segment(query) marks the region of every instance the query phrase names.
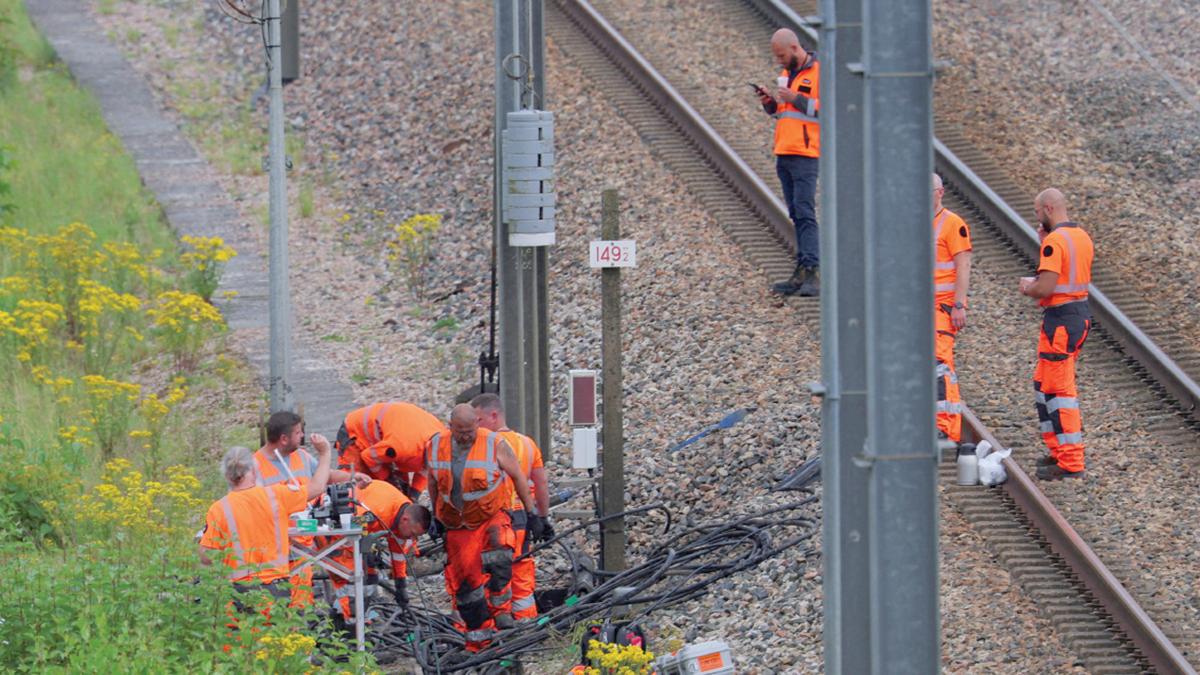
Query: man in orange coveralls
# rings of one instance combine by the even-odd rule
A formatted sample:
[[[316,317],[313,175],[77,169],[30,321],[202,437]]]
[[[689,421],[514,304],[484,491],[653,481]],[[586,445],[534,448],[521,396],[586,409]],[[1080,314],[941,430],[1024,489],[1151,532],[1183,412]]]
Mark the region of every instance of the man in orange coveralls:
[[[554,537],[554,532],[549,520],[549,493],[545,468],[541,451],[532,438],[508,428],[501,398],[494,393],[483,393],[473,398],[470,403],[478,413],[480,426],[499,433],[514,451],[523,473],[529,480],[540,515],[526,512],[514,493],[510,509],[515,539],[515,553],[519,556],[528,552],[530,545]],[[512,616],[519,621],[537,619],[537,610],[535,597],[536,579],[535,563],[532,556],[513,563],[512,594]]]
[[[1021,278],[1020,293],[1038,300],[1038,304],[1044,308],[1038,346],[1038,360],[1033,379],[1041,433],[1049,453],[1038,461],[1037,477],[1044,480],[1085,477],[1084,448],[1076,378],[1076,360],[1090,330],[1091,316],[1088,295],[1094,252],[1091,237],[1068,217],[1065,197],[1058,189],[1048,188],[1035,198],[1035,211],[1040,224],[1042,244],[1037,276]]]
[[[318,452],[318,464],[312,479],[298,479],[296,484],[281,483],[266,487],[256,485],[257,473],[251,451],[243,447],[230,448],[221,462],[222,472],[230,487],[229,493],[211,505],[206,515],[206,524],[199,543],[201,564],[210,565],[214,562],[209,552],[222,551],[220,561],[231,568],[230,577],[241,591],[261,585],[276,599],[291,598],[291,585],[285,582],[290,573],[289,514],[306,509],[308,501],[323,493],[329,477],[331,448],[324,436],[313,434],[312,441]]]
[[[436,416],[411,403],[401,402],[382,402],[350,411],[338,433],[337,444],[339,455],[338,467],[366,473],[375,479],[389,481],[404,491],[410,499],[415,499],[425,487],[426,479],[422,473],[425,444],[432,435],[446,428]]]
[[[485,430],[481,434],[476,410],[468,404],[458,404],[452,411],[449,433],[441,432],[431,437],[426,454],[426,466],[430,476],[429,491],[437,520],[445,529],[446,568],[445,575],[447,590],[462,621],[467,651],[479,651],[489,644],[499,617],[501,626],[511,622],[511,588],[512,564],[515,542],[508,510],[513,486],[526,511],[532,512],[534,507],[528,484],[513,451],[497,433]]]
[[[415,504],[397,488],[384,481],[372,481],[367,486],[357,489],[353,496],[356,514],[367,519],[362,529],[368,533],[388,532],[387,543],[391,556],[391,575],[397,604],[407,605],[406,576],[407,569],[405,555],[411,547],[410,540],[414,540],[429,529],[431,518],[429,510],[423,506]],[[353,585],[336,574],[330,574],[335,599],[347,624],[353,619]],[[353,569],[353,551],[343,547],[329,558],[349,569]],[[372,580],[377,573],[373,570],[367,570],[367,577]]]

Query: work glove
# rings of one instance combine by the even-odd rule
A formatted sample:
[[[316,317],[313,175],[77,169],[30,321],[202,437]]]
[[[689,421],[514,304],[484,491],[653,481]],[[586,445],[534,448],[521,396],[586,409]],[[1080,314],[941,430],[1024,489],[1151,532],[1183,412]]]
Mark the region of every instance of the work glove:
[[[393,596],[397,604],[402,608],[409,606],[409,597],[407,591],[407,579],[403,577],[393,579]]]
[[[527,521],[527,530],[529,542],[537,543],[544,542],[554,536],[554,531],[548,517],[533,514],[529,514]]]
[[[445,526],[438,519],[434,518],[431,521],[427,534],[434,540],[439,540],[444,537],[446,530]]]

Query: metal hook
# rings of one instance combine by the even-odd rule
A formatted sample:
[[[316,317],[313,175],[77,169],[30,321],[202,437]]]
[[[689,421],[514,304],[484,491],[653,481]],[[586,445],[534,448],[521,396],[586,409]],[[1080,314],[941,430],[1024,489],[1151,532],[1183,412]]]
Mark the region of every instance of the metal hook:
[[[501,66],[506,76],[514,80],[522,80],[527,79],[531,68],[529,61],[519,53],[511,53],[502,60]],[[523,70],[519,73],[515,73],[510,70],[509,64],[515,61],[523,66]]]
[[[509,79],[521,82],[521,92],[518,104],[523,108],[535,108],[537,96],[532,84],[532,68],[528,59],[519,53],[511,53],[502,60],[501,66],[504,73]],[[519,72],[515,72],[510,63],[518,63],[520,68]]]

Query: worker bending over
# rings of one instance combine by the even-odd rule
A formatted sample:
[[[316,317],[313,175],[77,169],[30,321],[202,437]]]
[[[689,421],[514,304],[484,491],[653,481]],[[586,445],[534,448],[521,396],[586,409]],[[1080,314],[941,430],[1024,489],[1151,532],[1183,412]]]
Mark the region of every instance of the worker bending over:
[[[386,532],[387,547],[391,555],[391,574],[396,602],[402,606],[407,606],[406,575],[407,571],[405,553],[412,549],[411,542],[427,531],[431,522],[430,511],[423,506],[415,504],[396,487],[383,481],[373,481],[356,490],[353,496],[356,514],[364,520],[363,528],[366,533]],[[347,625],[354,617],[353,584],[335,574],[329,574],[334,598]],[[343,547],[329,557],[349,570],[353,570],[353,550]],[[378,573],[373,568],[365,571],[368,585],[373,585]],[[369,598],[374,592],[373,588],[363,594]]]
[[[954,357],[954,349],[957,332],[966,324],[966,309],[972,252],[969,229],[961,217],[943,206],[944,187],[941,177],[934,173],[933,178],[933,229],[935,246],[934,282],[935,350],[937,389],[938,395],[936,415],[938,431],[956,443],[961,441],[962,407]]]
[[[468,404],[459,404],[453,409],[448,432],[439,432],[430,439],[425,462],[430,476],[429,491],[437,520],[445,527],[445,549],[448,556],[444,580],[453,605],[462,621],[467,651],[478,651],[487,646],[497,625],[511,624],[511,585],[514,536],[508,511],[513,486],[525,510],[533,513],[533,503],[526,479],[512,449],[497,433],[486,430],[481,434],[475,409]]]
[[[337,444],[339,455],[338,467],[368,474],[375,479],[388,481],[400,488],[413,500],[425,489],[426,478],[422,473],[425,446],[430,437],[446,428],[437,417],[412,403],[402,402],[383,402],[356,409],[348,413],[338,433]]]
[[[206,523],[199,544],[199,555],[202,565],[212,565],[211,551],[224,552],[219,561],[231,568],[230,576],[239,592],[262,587],[279,600],[292,597],[291,586],[284,581],[290,574],[289,514],[304,510],[308,501],[322,494],[329,478],[331,449],[327,439],[315,433],[311,438],[318,453],[317,466],[311,479],[301,478],[294,483],[279,483],[266,487],[255,485],[258,477],[251,450],[243,447],[232,447],[222,459],[221,470],[229,485],[229,493],[211,505],[206,514]]]
[[[528,553],[531,543],[537,543],[553,537],[553,529],[549,519],[549,493],[542,453],[532,438],[508,428],[502,401],[495,393],[483,393],[470,400],[477,413],[480,427],[497,432],[513,450],[522,473],[528,479],[538,512],[526,512],[514,491],[509,510],[515,539],[514,551],[518,557]],[[537,619],[537,610],[535,598],[536,576],[534,558],[530,556],[513,563],[512,575],[512,617],[518,621]]]
[[[266,424],[266,444],[253,455],[257,476],[256,484],[264,487],[286,482],[294,483],[300,479],[312,479],[319,463],[313,455],[301,447],[304,441],[304,430],[303,419],[294,412],[280,411],[271,415]],[[292,580],[292,603],[295,607],[312,605],[311,587],[313,569],[311,565],[302,569]],[[331,469],[328,483],[334,484],[346,482],[352,478],[349,472]],[[356,478],[361,486],[370,482],[370,477],[361,474]],[[312,545],[312,537],[297,538],[299,544]],[[294,559],[291,566],[298,567],[301,563]]]
[[[1038,360],[1033,379],[1041,434],[1050,454],[1038,460],[1037,476],[1044,480],[1085,477],[1084,445],[1082,439],[1082,423],[1076,383],[1076,360],[1090,330],[1091,318],[1088,295],[1094,252],[1092,240],[1082,228],[1069,220],[1065,198],[1059,190],[1050,187],[1036,196],[1034,206],[1040,226],[1041,250],[1037,276],[1021,278],[1019,289],[1022,294],[1035,298],[1044,309],[1038,344]]]

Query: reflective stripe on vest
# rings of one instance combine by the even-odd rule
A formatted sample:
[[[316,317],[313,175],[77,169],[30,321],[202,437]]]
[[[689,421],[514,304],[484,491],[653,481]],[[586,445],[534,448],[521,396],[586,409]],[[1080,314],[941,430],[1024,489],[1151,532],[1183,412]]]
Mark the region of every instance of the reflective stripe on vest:
[[[1065,242],[1068,256],[1068,262],[1069,272],[1067,284],[1059,284],[1054,287],[1054,293],[1067,293],[1087,291],[1088,284],[1078,284],[1078,274],[1077,267],[1078,259],[1073,238],[1064,231],[1062,238]]]
[[[778,118],[797,119],[813,123],[819,123],[819,119],[815,116],[797,111],[784,111],[777,113]],[[808,99],[810,109],[812,106],[812,99]]]
[[[297,449],[287,457],[288,464],[286,468],[275,459],[267,457],[267,462],[276,471],[275,475],[267,477],[260,474],[258,484],[265,487],[284,482],[288,480],[287,473],[289,469],[295,478],[312,478],[314,473],[308,462],[303,450]],[[292,457],[298,457],[300,461],[300,468],[295,468],[291,466]]]
[[[364,409],[362,421],[363,432],[366,437],[365,441],[365,445],[370,448],[369,452],[370,456],[376,465],[383,463],[376,448],[371,447],[383,439],[382,420],[387,410],[393,405],[390,401],[386,403],[378,404],[380,406],[377,414],[373,416],[374,425],[371,424],[372,418],[369,411],[376,406],[369,406]]]
[[[241,544],[237,521],[232,511],[231,503],[227,494],[221,502],[233,545],[235,557],[235,568],[228,576],[233,579],[253,574],[254,569],[246,570],[248,566],[245,557],[245,552]],[[265,488],[271,511],[272,524],[276,535],[276,550],[278,554],[275,559],[266,563],[273,567],[285,567],[288,563],[288,558],[284,545],[285,533],[281,532],[279,526],[279,506],[273,490]]]

